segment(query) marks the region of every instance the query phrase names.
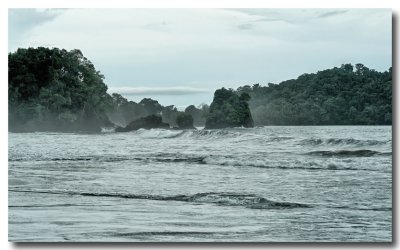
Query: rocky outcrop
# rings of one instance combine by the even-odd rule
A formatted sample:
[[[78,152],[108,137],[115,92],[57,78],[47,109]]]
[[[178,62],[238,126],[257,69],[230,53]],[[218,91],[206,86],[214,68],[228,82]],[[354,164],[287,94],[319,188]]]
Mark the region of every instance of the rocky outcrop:
[[[118,132],[128,132],[133,130],[137,130],[142,128],[145,129],[149,129],[160,128],[169,129],[170,127],[168,123],[166,123],[162,122],[162,118],[160,116],[154,115],[148,115],[150,116],[143,117],[133,121],[125,127],[116,127],[115,131]]]
[[[215,129],[233,127],[253,127],[254,123],[251,115],[248,103],[250,97],[247,93],[243,93],[239,96],[234,90],[222,88],[215,91],[213,102],[210,106],[209,114],[208,114],[205,126],[206,129]]]

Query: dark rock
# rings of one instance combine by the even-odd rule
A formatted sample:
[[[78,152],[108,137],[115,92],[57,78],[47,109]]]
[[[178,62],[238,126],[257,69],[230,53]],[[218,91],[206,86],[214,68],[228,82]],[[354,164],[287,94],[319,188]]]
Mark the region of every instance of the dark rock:
[[[116,127],[115,131],[118,132],[128,132],[133,130],[137,130],[142,128],[145,129],[149,129],[158,128],[169,129],[170,127],[168,123],[166,123],[162,122],[162,118],[160,116],[154,115],[148,115],[150,116],[143,117],[133,121],[128,125],[124,128],[125,127]]]

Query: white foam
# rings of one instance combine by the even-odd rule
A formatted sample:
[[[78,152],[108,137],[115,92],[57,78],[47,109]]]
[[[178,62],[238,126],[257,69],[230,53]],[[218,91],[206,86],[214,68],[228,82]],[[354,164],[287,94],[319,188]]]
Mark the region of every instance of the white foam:
[[[144,129],[140,129],[136,131],[133,132],[143,138],[171,138],[176,137],[181,135],[186,132],[185,131],[179,130],[158,129],[148,129],[150,130]]]
[[[115,132],[115,128],[113,127],[102,127],[101,129],[101,133],[114,133]]]

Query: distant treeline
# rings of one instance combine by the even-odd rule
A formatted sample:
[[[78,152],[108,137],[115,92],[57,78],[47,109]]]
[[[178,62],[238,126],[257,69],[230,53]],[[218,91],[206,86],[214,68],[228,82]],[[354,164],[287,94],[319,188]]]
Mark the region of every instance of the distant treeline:
[[[207,113],[209,108],[208,105],[204,104],[197,107],[193,105],[187,106],[184,112],[179,112],[174,105],[164,106],[158,103],[158,101],[148,98],[144,98],[138,103],[128,100],[119,94],[113,92],[112,97],[112,109],[107,112],[108,116],[113,123],[120,126],[125,126],[131,122],[139,118],[145,117],[151,115],[158,115],[162,117],[162,121],[174,127],[178,126],[177,122],[178,123],[183,114],[190,114],[192,117],[194,126],[204,126],[206,118]]]
[[[241,124],[256,125],[327,125],[362,124],[392,124],[392,75],[391,68],[384,73],[369,69],[361,64],[354,65],[346,64],[340,67],[322,71],[312,74],[304,74],[294,80],[285,81],[279,84],[244,86],[234,90],[221,89],[216,91],[212,108],[205,104],[198,106],[190,105],[182,113],[173,106],[162,106],[155,100],[146,98],[137,103],[128,100],[119,94],[108,94],[103,75],[94,66],[79,50],[67,51],[63,49],[38,47],[40,48],[19,49],[8,55],[9,78],[8,83],[9,111],[9,131],[99,131],[101,127],[117,125],[124,126],[134,120],[154,114],[162,117],[162,121],[176,127],[177,121],[183,124],[192,118],[195,126],[204,126],[208,118],[210,127],[218,127],[218,124]],[[248,102],[252,117],[247,115]],[[224,101],[224,96],[230,97]]]
[[[252,115],[255,125],[390,125],[392,121],[392,68],[384,72],[379,72],[369,69],[362,64],[353,65],[345,64],[338,68],[328,69],[312,74],[304,74],[295,79],[282,82],[278,84],[270,84],[263,86],[256,84],[252,86],[244,86],[237,89],[237,93],[248,93],[251,98],[249,102]]]

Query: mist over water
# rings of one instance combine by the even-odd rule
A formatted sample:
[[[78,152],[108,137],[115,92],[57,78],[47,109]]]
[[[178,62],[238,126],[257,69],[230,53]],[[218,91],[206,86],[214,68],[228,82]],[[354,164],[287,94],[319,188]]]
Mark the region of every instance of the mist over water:
[[[390,242],[392,238],[392,133],[390,126],[273,126],[267,127],[214,130],[168,130],[158,129],[133,131],[128,133],[115,133],[110,129],[98,134],[56,133],[9,133],[9,241],[153,241],[184,241],[207,242],[214,241],[305,242]]]

